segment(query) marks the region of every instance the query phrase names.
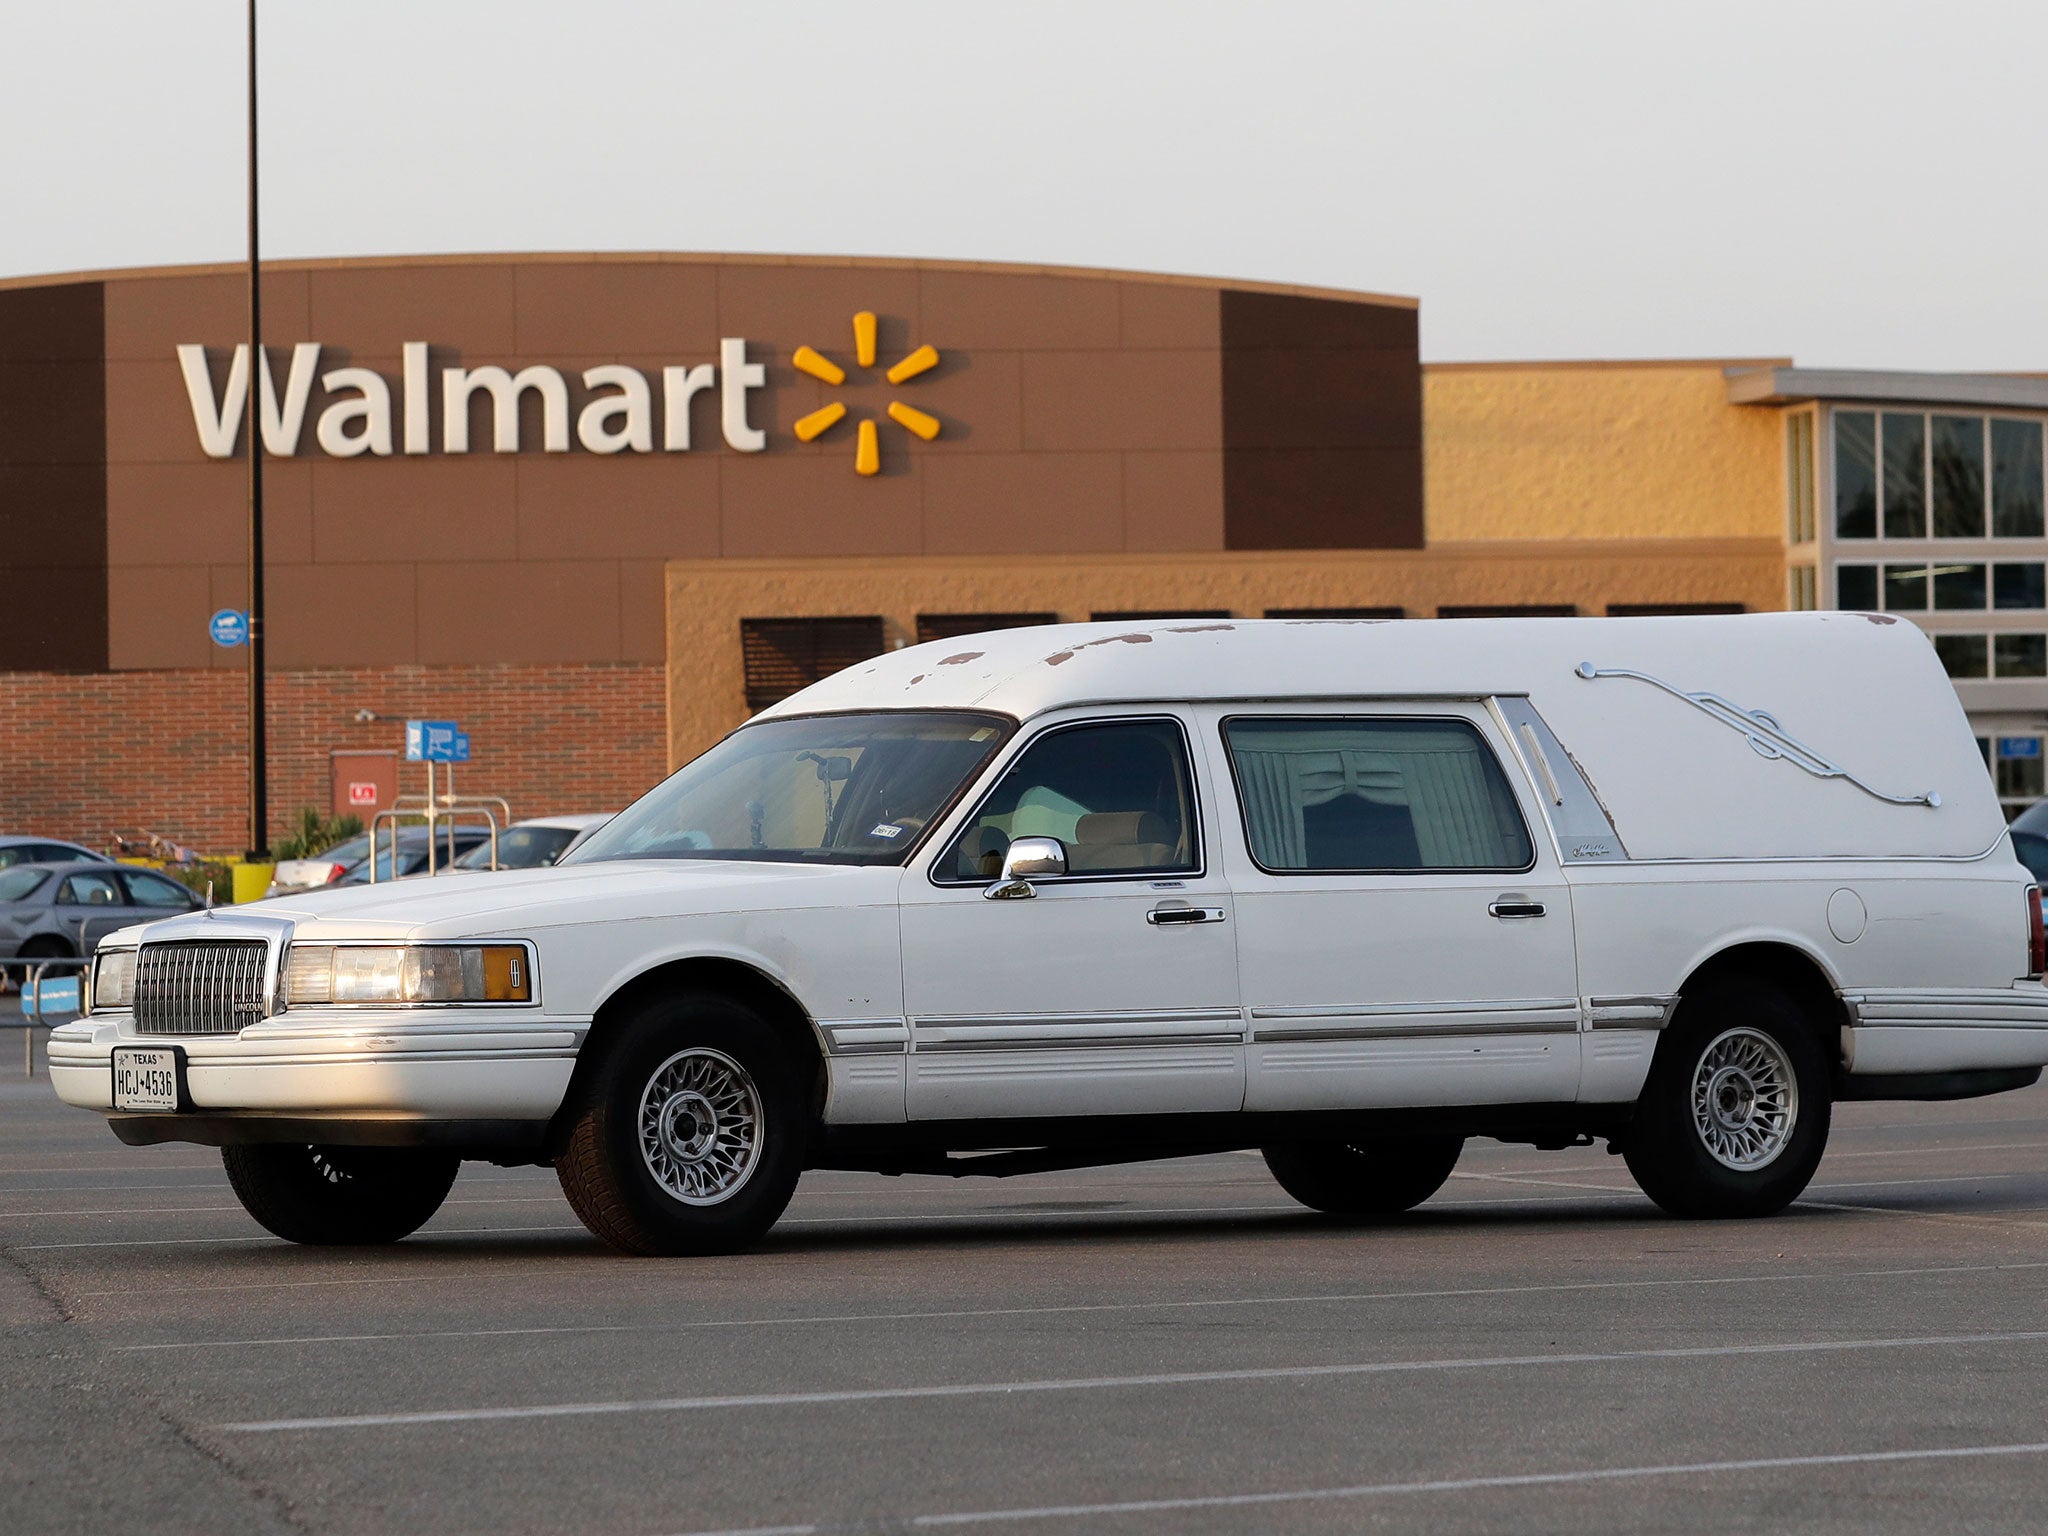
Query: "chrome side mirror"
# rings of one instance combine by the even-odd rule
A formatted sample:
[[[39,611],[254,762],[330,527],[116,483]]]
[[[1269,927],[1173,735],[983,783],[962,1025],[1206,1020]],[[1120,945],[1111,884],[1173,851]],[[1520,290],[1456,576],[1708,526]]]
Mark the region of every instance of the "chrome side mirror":
[[[1004,854],[1001,878],[984,890],[984,897],[991,900],[1029,898],[1036,895],[1031,880],[1062,877],[1068,872],[1065,848],[1058,838],[1033,836],[1014,839]]]

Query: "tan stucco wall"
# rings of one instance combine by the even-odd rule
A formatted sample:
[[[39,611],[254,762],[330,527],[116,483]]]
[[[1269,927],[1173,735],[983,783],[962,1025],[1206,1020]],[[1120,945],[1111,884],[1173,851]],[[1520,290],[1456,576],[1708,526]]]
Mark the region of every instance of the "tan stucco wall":
[[[669,760],[676,767],[706,749],[747,717],[739,626],[742,618],[882,615],[890,645],[912,640],[918,613],[1055,612],[1064,620],[1084,620],[1097,610],[1213,609],[1258,618],[1269,608],[1399,607],[1412,616],[1429,616],[1445,605],[1571,604],[1584,614],[1601,614],[1609,603],[1739,603],[1753,611],[1782,608],[1785,581],[1780,543],[1776,539],[1635,540],[1563,542],[1483,542],[1419,551],[1014,557],[676,561],[667,566]]]
[[[1685,362],[1430,365],[1424,369],[1425,524],[1429,541],[1534,539],[1781,538],[1784,513],[1784,428],[1779,410],[1727,403],[1726,368],[1765,366],[1772,360],[1698,360]]]

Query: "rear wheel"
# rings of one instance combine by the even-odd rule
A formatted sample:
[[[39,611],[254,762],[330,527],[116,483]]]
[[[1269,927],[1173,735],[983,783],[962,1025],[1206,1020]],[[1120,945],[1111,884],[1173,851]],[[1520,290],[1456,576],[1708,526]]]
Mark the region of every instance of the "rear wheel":
[[[1453,1136],[1417,1136],[1344,1142],[1326,1141],[1292,1143],[1261,1149],[1264,1160],[1284,1190],[1301,1203],[1326,1214],[1351,1217],[1392,1215],[1413,1208],[1437,1192],[1448,1179],[1461,1153],[1465,1139]]]
[[[1780,988],[1754,978],[1732,977],[1709,983],[1684,999],[1659,1048],[1623,1147],[1626,1162],[1643,1191],[1668,1213],[1690,1219],[1775,1215],[1805,1190],[1825,1149],[1831,1118],[1829,1071],[1810,1020]]]
[[[802,1170],[809,1118],[792,1056],[768,1024],[743,1006],[717,995],[693,994],[651,1002],[621,1025],[602,1048],[574,1104],[556,1174],[571,1206],[594,1235],[622,1251],[642,1255],[695,1255],[740,1251],[760,1239],[785,1209]]]
[[[224,1147],[221,1155],[233,1189],[247,1211],[268,1231],[289,1241],[311,1245],[369,1245],[396,1242],[418,1229],[441,1207],[460,1168],[456,1155],[431,1149],[263,1144]]]

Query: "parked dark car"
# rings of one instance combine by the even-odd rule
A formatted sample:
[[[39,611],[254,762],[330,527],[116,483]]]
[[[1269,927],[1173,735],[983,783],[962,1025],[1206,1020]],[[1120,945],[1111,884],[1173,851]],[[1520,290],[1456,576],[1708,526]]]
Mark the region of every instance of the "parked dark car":
[[[2048,799],[2036,803],[2020,814],[2009,826],[2016,856],[2033,875],[2037,885],[2048,886]]]
[[[64,840],[24,835],[0,835],[0,870],[24,863],[50,863],[81,861],[106,863],[113,861],[104,854]]]
[[[21,863],[0,871],[0,962],[89,956],[102,937],[122,927],[198,909],[203,903],[189,888],[161,874],[104,861],[70,860],[58,863]],[[7,967],[8,976],[19,981],[27,966],[18,963]]]

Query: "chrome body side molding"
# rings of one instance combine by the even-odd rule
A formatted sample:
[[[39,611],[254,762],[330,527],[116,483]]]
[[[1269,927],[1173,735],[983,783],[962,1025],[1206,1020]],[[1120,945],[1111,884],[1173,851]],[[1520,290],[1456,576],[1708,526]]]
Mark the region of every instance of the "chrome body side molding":
[[[818,1020],[818,1029],[825,1042],[828,1053],[833,1056],[881,1055],[903,1055],[908,1049],[909,1033],[905,1021],[899,1017],[874,1019]]]
[[[1577,1034],[1579,1008],[1575,999],[1537,999],[1463,1003],[1420,1003],[1252,1009],[1255,1043],[1466,1036]]]
[[[1019,1050],[1069,1051],[1078,1049],[1241,1044],[1244,1038],[1243,1014],[1233,1008],[1117,1013],[1059,1013],[959,1016],[920,1016],[913,1021],[913,1051],[916,1055]]]
[[[2022,985],[2006,988],[1898,989],[1847,989],[1840,995],[1854,1027],[2048,1028],[2048,987]]]
[[[1629,996],[1595,996],[1585,999],[1589,1030],[1645,1030],[1660,1031],[1667,1026],[1677,1000],[1676,995],[1633,995]]]

